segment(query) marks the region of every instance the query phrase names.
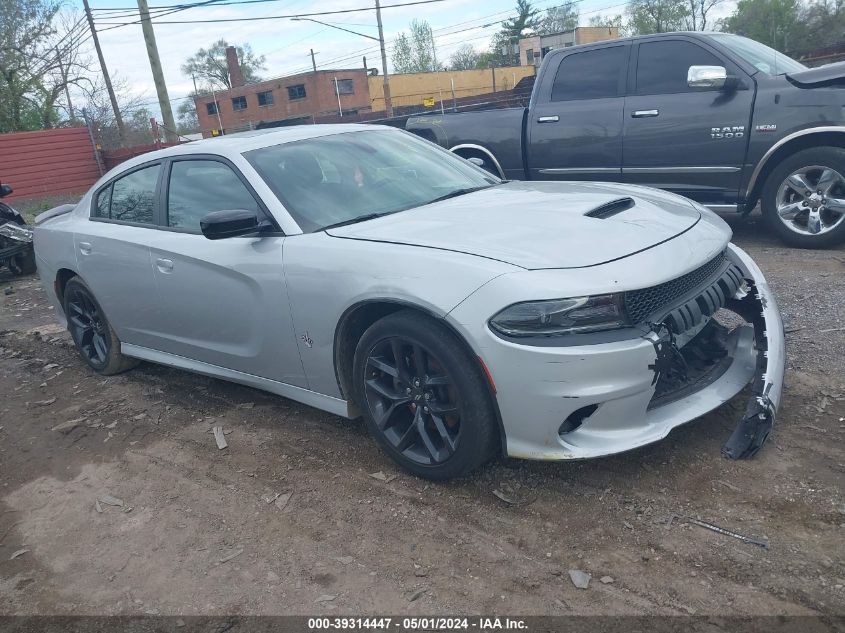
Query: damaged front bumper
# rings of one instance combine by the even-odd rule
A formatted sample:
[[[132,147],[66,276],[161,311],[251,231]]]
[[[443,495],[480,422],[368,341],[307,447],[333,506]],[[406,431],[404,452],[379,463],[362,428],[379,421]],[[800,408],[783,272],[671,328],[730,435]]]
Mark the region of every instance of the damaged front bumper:
[[[753,260],[739,248],[730,244],[724,256],[734,278],[729,293],[723,291],[714,308],[724,307],[739,314],[748,322],[729,331],[712,319],[701,319],[701,313],[669,337],[675,354],[682,351],[704,358],[707,369],[698,373],[691,371],[680,387],[662,391],[661,374],[664,370],[657,347],[666,335],[665,321],[643,331],[641,337],[587,345],[561,346],[529,346],[502,340],[489,332],[479,346],[498,388],[497,398],[505,433],[508,456],[544,460],[583,459],[619,453],[662,440],[675,428],[722,406],[751,384],[752,393],[744,415],[722,451],[729,458],[750,457],[762,446],[772,427],[781,398],[785,364],[784,332],[779,311],[765,278]],[[702,432],[713,433],[717,427],[702,426]],[[693,302],[689,310],[697,311]]]
[[[782,396],[786,362],[785,337],[782,319],[773,295],[759,267],[745,252],[732,244],[729,248],[731,258],[744,272],[749,286],[747,296],[733,300],[727,306],[742,316],[754,326],[756,358],[755,373],[752,384],[752,392],[743,417],[730,438],[722,448],[722,455],[732,459],[751,457],[760,449],[772,429]]]

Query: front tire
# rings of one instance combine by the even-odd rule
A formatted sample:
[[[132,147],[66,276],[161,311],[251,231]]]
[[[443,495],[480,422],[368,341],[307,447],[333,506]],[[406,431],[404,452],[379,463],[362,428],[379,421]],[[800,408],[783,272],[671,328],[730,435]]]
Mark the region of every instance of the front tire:
[[[443,325],[426,316],[410,310],[403,310],[385,317],[371,326],[361,337],[355,353],[353,377],[356,400],[359,404],[368,430],[392,459],[411,473],[426,479],[443,480],[465,475],[494,455],[498,440],[495,413],[485,381],[477,364],[459,339]]]
[[[90,289],[79,277],[74,277],[66,284],[64,292],[64,308],[69,330],[80,355],[89,367],[99,374],[108,376],[126,371],[136,366],[140,361],[124,356],[120,351],[120,341]]]
[[[783,241],[792,246],[802,248],[821,248],[845,242],[845,149],[834,147],[818,147],[800,151],[782,161],[767,178],[762,191],[761,204],[764,218],[768,225]]]

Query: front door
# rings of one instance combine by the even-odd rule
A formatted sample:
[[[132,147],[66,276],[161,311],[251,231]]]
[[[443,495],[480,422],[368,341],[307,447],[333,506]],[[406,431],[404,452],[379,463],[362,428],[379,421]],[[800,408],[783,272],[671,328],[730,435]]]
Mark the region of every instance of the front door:
[[[548,78],[543,80],[535,97],[537,103],[531,108],[527,125],[528,177],[533,180],[604,180],[617,181],[621,180],[624,91],[629,45],[617,44],[600,48],[566,54]]]
[[[736,202],[746,150],[755,85],[738,67],[704,44],[681,37],[639,42],[633,51],[628,95],[625,99],[623,176],[626,182],[647,185],[669,190],[707,204],[728,204]],[[687,80],[689,66],[723,66],[738,82],[735,89],[711,89],[689,88]]]
[[[256,237],[238,237],[211,241],[200,233],[200,218],[213,211],[243,209],[266,214],[255,193],[233,166],[221,159],[209,157],[182,157],[169,163],[167,184],[162,195],[162,229],[151,251],[151,259],[163,310],[156,329],[159,338],[157,349],[198,361],[298,386],[305,386],[303,371],[293,331],[284,278],[282,253],[285,239],[281,234]]]

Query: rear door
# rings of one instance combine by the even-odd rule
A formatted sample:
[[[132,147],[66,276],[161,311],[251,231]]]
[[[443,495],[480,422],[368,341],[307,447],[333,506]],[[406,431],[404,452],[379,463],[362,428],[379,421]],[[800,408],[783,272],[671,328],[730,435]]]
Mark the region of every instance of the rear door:
[[[630,47],[629,43],[619,43],[598,48],[564,53],[559,57],[550,59],[548,64],[555,64],[555,58],[560,60],[556,68],[550,67],[544,74],[533,98],[527,125],[528,177],[533,180],[621,180],[624,94],[628,58]]]
[[[93,196],[90,219],[84,228],[73,235],[79,274],[90,288],[120,340],[125,343],[147,346],[156,341],[150,326],[156,321],[160,307],[150,260],[150,245],[159,233],[155,223],[162,166],[157,162],[139,166],[123,173],[99,189]]]
[[[746,149],[754,94],[753,83],[739,68],[703,42],[679,36],[637,42],[633,50],[628,95],[625,99],[623,172],[625,181],[669,190],[708,204],[732,203],[736,201]],[[692,65],[721,66],[738,79],[739,85],[735,90],[689,88],[687,82],[688,69]]]
[[[305,386],[302,367],[292,325],[284,278],[282,256],[285,238],[281,233],[237,237],[211,241],[200,233],[200,219],[212,211],[242,209],[270,217],[257,195],[247,181],[229,161],[217,156],[194,155],[175,158],[168,162],[160,201],[162,230],[150,250],[153,270],[162,306],[161,318],[156,322],[156,349],[213,365],[298,386]]]

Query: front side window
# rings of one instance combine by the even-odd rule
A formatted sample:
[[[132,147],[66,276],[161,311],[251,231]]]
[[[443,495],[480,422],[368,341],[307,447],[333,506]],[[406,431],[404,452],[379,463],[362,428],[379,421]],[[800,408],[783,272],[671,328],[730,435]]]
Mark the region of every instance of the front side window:
[[[209,160],[179,160],[172,163],[167,199],[167,222],[170,227],[200,232],[200,219],[211,212],[225,210],[247,210],[260,213],[258,204],[252,194],[229,166],[221,162]]]
[[[287,86],[288,96],[290,100],[302,99],[306,97],[306,92],[304,84],[297,84],[299,85]]]
[[[239,96],[237,97],[233,97],[232,100],[233,109],[236,111],[241,111],[247,109],[247,100],[245,96]]]
[[[263,107],[270,106],[274,104],[274,99],[272,91],[266,91],[257,93],[258,106]]]
[[[245,156],[304,231],[317,231],[334,224],[352,222],[365,216],[390,214],[430,203],[440,198],[450,197],[493,186],[501,181],[475,167],[462,158],[434,147],[429,143],[409,133],[373,130],[330,135],[272,146],[246,152]]]
[[[207,115],[216,115],[218,112],[218,107],[217,102],[210,102],[206,104]]]
[[[688,92],[700,92],[701,89],[688,87],[688,71],[691,66],[724,66],[724,62],[714,54],[692,42],[677,40],[668,40],[639,44],[636,78],[636,94],[670,94]]]
[[[350,95],[354,94],[354,84],[352,79],[338,79],[335,83],[334,79],[332,82],[335,88],[335,95]]]
[[[94,217],[104,218],[118,221],[152,225],[154,221],[154,214],[156,191],[160,169],[160,165],[154,165],[133,172],[116,180],[109,186],[98,193],[93,213]]]
[[[562,61],[557,71],[552,90],[551,101],[560,101],[607,98],[619,96],[620,81],[626,69],[626,56],[627,50],[625,46],[616,46],[567,55]]]

